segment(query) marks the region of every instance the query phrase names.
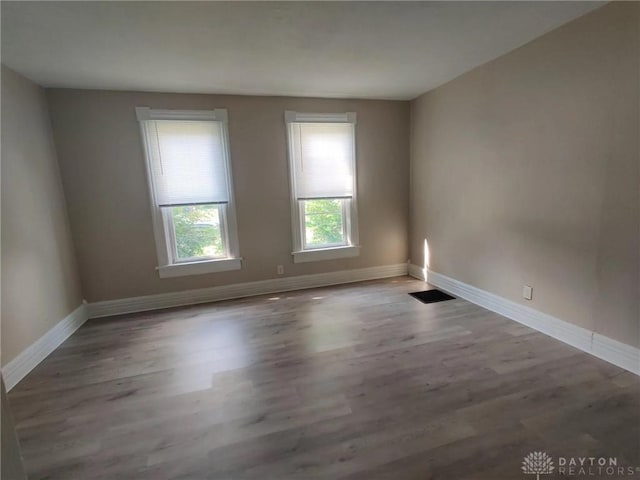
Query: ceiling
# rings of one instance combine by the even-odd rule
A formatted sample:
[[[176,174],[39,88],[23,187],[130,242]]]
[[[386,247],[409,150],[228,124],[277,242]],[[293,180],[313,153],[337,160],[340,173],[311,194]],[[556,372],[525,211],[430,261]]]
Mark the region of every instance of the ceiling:
[[[150,91],[410,99],[511,50],[574,18],[600,6],[601,2],[179,2],[2,2],[2,62],[45,87],[63,87]]]

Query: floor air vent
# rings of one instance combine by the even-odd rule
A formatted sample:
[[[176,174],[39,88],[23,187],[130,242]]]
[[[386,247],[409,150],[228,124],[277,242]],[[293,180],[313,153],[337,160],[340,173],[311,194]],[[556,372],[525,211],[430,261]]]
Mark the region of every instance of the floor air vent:
[[[424,291],[410,293],[408,294],[425,304],[451,300],[456,298],[451,296],[446,293],[436,289]]]

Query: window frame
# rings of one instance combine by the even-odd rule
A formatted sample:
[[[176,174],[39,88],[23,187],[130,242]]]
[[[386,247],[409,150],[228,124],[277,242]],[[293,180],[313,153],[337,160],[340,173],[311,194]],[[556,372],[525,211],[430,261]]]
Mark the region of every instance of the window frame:
[[[353,257],[358,256],[360,251],[358,225],[356,131],[357,116],[355,112],[335,113],[306,113],[291,111],[285,111],[285,123],[289,171],[293,250],[292,254],[294,263],[300,263]],[[353,177],[353,195],[349,197],[326,197],[326,199],[343,199],[343,223],[345,230],[345,244],[339,245],[330,245],[307,248],[306,239],[305,213],[302,204],[305,200],[313,200],[298,197],[296,184],[294,151],[292,129],[292,124],[299,123],[333,123],[348,124],[352,125],[353,145],[352,161]]]
[[[299,213],[300,228],[302,251],[310,251],[324,249],[344,247],[350,246],[350,237],[349,233],[350,217],[350,209],[347,205],[350,199],[335,197],[331,197],[322,200],[341,200],[342,227],[344,234],[344,243],[322,244],[318,244],[315,246],[309,246],[306,237],[306,202],[321,199],[301,199],[297,200],[299,205],[298,207]]]
[[[164,221],[167,226],[168,240],[168,247],[170,264],[177,264],[190,263],[199,261],[220,260],[229,258],[229,250],[228,229],[226,224],[227,220],[226,216],[227,204],[201,204],[204,206],[215,205],[218,210],[218,216],[220,223],[220,231],[223,248],[223,255],[219,256],[209,256],[189,257],[181,259],[178,255],[178,250],[177,241],[175,233],[175,228],[173,224],[173,216],[171,211],[171,207],[163,209],[161,207],[161,213]]]
[[[145,166],[158,264],[156,268],[161,278],[202,274],[240,269],[242,260],[239,253],[236,212],[231,161],[229,152],[228,117],[226,109],[204,110],[178,110],[152,109],[148,107],[136,107],[136,114],[140,127],[145,160]],[[221,123],[223,153],[226,166],[226,182],[229,194],[229,202],[219,209],[221,234],[224,235],[223,244],[226,248],[226,257],[196,257],[185,259],[178,259],[175,244],[175,232],[170,207],[162,208],[157,200],[153,175],[150,141],[145,122],[155,120],[191,121],[213,121]]]

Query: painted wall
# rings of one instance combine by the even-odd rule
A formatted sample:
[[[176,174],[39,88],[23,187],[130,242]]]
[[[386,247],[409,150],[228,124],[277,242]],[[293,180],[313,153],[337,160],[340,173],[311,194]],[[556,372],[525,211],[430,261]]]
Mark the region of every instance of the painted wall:
[[[640,235],[639,114],[640,4],[634,2],[609,4],[416,99],[411,103],[411,211],[410,256],[414,264],[423,265],[424,240],[428,240],[432,270],[629,344],[640,347]],[[525,283],[534,286],[533,301],[524,301],[520,294]]]
[[[52,136],[44,89],[2,65],[2,129],[1,133],[2,155],[1,178],[1,267],[2,283],[1,290],[2,366],[14,358],[80,305],[82,298],[73,245]]]
[[[409,102],[170,94],[54,89],[47,92],[71,224],[77,249],[84,294],[90,302],[275,278],[277,264],[284,265],[285,276],[306,274],[402,263],[408,259],[408,220]],[[134,110],[136,106],[173,109],[200,109],[227,108],[229,116],[230,150],[236,201],[242,270],[160,280],[155,269],[157,262],[145,173],[143,148]],[[284,110],[311,112],[358,112],[357,144],[358,200],[361,255],[354,258],[293,265],[288,170],[284,116]]]

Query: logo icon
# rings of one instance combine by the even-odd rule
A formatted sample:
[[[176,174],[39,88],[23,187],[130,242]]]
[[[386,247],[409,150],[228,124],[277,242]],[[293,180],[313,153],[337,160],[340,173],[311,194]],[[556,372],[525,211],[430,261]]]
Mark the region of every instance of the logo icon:
[[[536,474],[536,480],[539,480],[541,474],[551,474],[555,468],[551,457],[545,452],[530,452],[523,460],[521,470],[526,474]]]

